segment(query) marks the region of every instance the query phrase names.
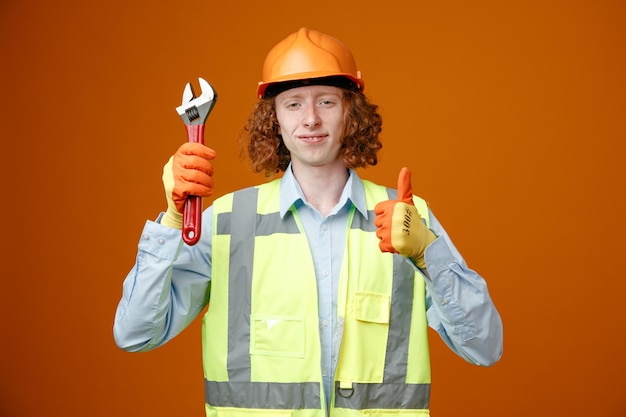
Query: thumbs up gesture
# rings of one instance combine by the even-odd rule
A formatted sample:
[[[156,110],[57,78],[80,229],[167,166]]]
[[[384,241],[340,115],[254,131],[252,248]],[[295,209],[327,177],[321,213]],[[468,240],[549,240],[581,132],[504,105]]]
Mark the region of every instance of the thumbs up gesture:
[[[376,216],[374,223],[377,228],[376,235],[380,240],[379,246],[381,251],[396,253],[411,258],[419,268],[425,268],[424,254],[426,247],[436,239],[435,235],[423,222],[417,209],[414,205],[411,184],[411,171],[405,167],[400,170],[398,181],[398,197],[396,201],[389,200],[378,203],[375,207],[374,212]]]

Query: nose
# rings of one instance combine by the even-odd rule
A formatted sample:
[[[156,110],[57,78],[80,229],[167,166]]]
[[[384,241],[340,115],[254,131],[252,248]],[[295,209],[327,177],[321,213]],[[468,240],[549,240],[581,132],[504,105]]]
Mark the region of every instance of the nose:
[[[321,119],[320,119],[318,111],[314,105],[308,105],[306,109],[304,116],[303,121],[304,126],[310,128],[315,127],[320,124]]]

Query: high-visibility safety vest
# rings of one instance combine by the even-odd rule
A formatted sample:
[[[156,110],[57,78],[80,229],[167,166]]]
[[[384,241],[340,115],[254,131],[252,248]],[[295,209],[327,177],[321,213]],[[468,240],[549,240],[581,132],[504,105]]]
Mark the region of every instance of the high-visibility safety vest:
[[[208,417],[274,416],[319,417],[327,416],[320,365],[321,355],[316,277],[311,251],[297,213],[294,208],[281,219],[279,212],[280,179],[267,184],[238,191],[219,198],[213,203],[212,273],[210,302],[202,326],[206,413]],[[397,192],[364,180],[368,220],[351,208],[345,251],[339,283],[337,333],[340,347],[329,416],[344,417],[369,416],[429,416],[430,368],[425,307],[425,286],[423,277],[401,256],[380,251],[375,231],[373,209],[377,202],[396,197]],[[415,197],[416,206],[422,216],[427,216],[428,210],[424,201]]]

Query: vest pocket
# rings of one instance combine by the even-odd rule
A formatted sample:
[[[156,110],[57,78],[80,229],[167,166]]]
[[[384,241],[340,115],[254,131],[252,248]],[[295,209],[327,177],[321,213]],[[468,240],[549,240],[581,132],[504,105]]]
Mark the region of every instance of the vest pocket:
[[[304,317],[285,316],[271,316],[251,315],[250,323],[251,327],[250,354],[255,355],[278,356],[300,358],[304,358],[305,354],[305,321]]]
[[[383,379],[390,315],[390,298],[388,294],[368,292],[356,292],[351,300],[347,303],[344,321],[344,330],[336,376],[337,381],[372,383],[382,383]]]
[[[385,324],[389,324],[390,310],[390,296],[386,294],[375,293],[357,292],[355,295],[355,313],[357,321]]]

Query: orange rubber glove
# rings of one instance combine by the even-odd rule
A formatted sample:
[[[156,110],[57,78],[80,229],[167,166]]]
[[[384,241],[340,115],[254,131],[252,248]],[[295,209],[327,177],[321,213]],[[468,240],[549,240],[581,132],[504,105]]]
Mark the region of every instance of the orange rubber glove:
[[[182,229],[182,213],[187,197],[191,195],[202,197],[207,197],[212,194],[214,182],[212,177],[214,170],[210,161],[214,159],[216,155],[214,150],[200,143],[185,142],[168,161],[163,169],[162,179],[168,205],[167,210],[161,220],[161,224],[178,229]]]
[[[381,251],[396,253],[410,258],[420,268],[425,269],[424,254],[426,247],[436,239],[436,235],[428,228],[422,220],[417,209],[414,204],[411,183],[411,171],[405,167],[400,170],[398,181],[398,197],[396,201],[389,200],[378,203],[374,210],[376,216],[374,223],[377,228],[376,235],[381,240],[379,244]]]

